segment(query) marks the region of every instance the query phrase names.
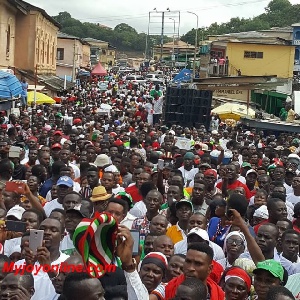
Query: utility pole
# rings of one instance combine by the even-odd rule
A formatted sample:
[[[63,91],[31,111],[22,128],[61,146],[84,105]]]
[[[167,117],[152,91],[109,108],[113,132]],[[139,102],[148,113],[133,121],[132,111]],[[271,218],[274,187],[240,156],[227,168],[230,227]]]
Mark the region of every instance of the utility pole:
[[[74,39],[73,52],[73,60],[72,75],[72,82],[76,81],[75,80],[75,75],[76,69],[75,70],[76,65],[75,67],[76,59],[76,54],[77,56],[76,51],[76,39]]]
[[[162,21],[161,36],[161,42],[160,57],[160,61],[162,61],[163,55],[163,51],[164,35],[164,19],[165,13],[163,10],[162,15]]]
[[[194,55],[193,70],[193,78],[195,78],[196,62],[196,56],[198,44],[198,15],[196,13],[192,12],[187,11],[189,12],[188,13],[195,15],[197,19],[197,23],[195,37],[195,44]]]
[[[173,18],[168,18],[173,21],[173,40],[172,55],[172,67],[174,67],[175,55],[175,48],[174,50],[175,46],[175,19]]]

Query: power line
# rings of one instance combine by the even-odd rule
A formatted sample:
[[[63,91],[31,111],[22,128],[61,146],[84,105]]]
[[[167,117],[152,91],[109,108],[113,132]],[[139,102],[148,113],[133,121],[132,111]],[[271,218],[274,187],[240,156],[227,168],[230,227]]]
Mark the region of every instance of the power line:
[[[81,21],[88,20],[99,20],[108,22],[111,21],[115,21],[131,19],[137,19],[141,18],[148,17],[148,13],[143,13],[145,14],[135,15],[127,15],[107,16],[90,17],[92,18],[77,19]],[[255,0],[255,1],[248,2],[250,1],[244,1],[236,3],[232,3],[216,5],[207,7],[198,7],[184,8],[187,10],[183,12],[185,12],[189,10],[198,11],[208,10],[220,7],[232,7],[244,5],[248,5],[258,3],[265,2],[269,2],[269,0]]]

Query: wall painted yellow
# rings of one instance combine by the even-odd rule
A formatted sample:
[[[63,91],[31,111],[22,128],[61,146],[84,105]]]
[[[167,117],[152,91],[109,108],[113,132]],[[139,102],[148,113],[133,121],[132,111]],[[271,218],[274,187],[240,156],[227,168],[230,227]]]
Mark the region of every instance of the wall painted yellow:
[[[47,19],[38,11],[31,11],[28,15],[17,14],[16,25],[16,33],[15,66],[21,69],[33,71],[34,72],[37,64],[37,73],[39,74],[56,75],[56,57],[57,37],[58,27]]]
[[[15,49],[15,21],[16,17],[15,16],[17,13],[17,9],[10,4],[4,0],[0,0],[0,69],[5,69],[9,67],[13,67],[15,64],[14,59],[15,59],[14,55]]]
[[[295,47],[291,46],[272,44],[273,45],[244,43],[240,42],[238,43],[228,42],[226,51],[229,61],[229,76],[237,76],[237,70],[240,69],[242,75],[249,76],[257,76],[276,75],[280,78],[289,78],[293,77],[294,55]],[[244,58],[244,51],[263,52],[263,58]]]

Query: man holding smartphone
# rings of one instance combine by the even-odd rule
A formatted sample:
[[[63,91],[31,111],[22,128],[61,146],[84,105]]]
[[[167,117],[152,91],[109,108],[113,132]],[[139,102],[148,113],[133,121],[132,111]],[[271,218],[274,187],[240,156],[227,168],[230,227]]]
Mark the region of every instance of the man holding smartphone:
[[[36,249],[36,255],[33,254],[35,249],[30,249],[29,242],[25,242],[24,253],[25,251],[25,259],[16,262],[15,267],[23,265],[34,265],[32,274],[34,278],[35,288],[35,292],[31,300],[49,299],[53,299],[56,293],[51,281],[59,274],[50,268],[52,266],[59,265],[66,260],[69,256],[60,252],[59,247],[64,235],[64,226],[56,219],[47,218],[40,224],[39,230],[44,230],[44,235],[42,245]],[[43,268],[39,269],[41,265]],[[47,273],[43,270],[49,271]]]

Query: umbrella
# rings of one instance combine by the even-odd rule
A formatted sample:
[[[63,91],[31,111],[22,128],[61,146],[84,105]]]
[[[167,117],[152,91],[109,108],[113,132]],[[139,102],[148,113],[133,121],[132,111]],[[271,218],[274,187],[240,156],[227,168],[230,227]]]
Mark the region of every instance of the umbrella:
[[[15,75],[11,74],[7,72],[0,71],[0,99],[11,99],[15,97],[19,97],[21,95],[22,91],[22,86],[20,82]]]
[[[36,104],[55,104],[56,102],[55,100],[48,96],[42,93],[36,92]],[[34,91],[30,91],[29,93],[28,91],[27,99],[28,103],[34,102]]]
[[[221,119],[221,120],[232,119],[239,121],[241,117],[246,117],[247,115],[247,106],[242,104],[232,103],[226,103],[218,107],[213,109],[211,112],[216,113],[218,114]],[[251,118],[255,118],[255,112],[252,108],[248,108],[248,116]]]

